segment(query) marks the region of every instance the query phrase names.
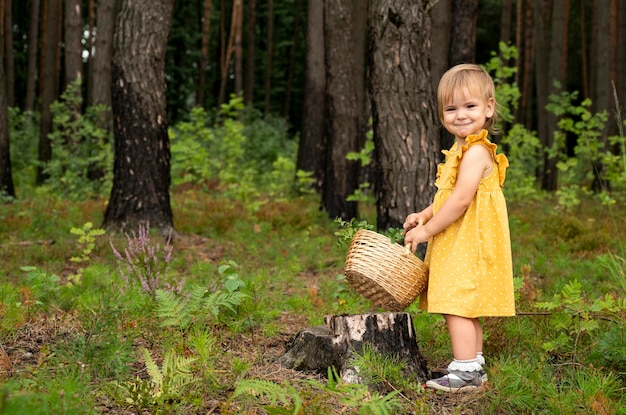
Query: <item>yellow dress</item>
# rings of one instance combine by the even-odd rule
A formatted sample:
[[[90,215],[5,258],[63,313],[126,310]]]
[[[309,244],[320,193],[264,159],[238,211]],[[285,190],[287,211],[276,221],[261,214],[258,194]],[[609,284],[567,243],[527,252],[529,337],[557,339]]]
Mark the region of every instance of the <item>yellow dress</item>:
[[[420,297],[420,308],[432,313],[448,314],[471,318],[486,316],[515,316],[511,247],[507,208],[502,189],[508,164],[507,158],[502,154],[496,154],[497,146],[488,140],[486,130],[482,130],[479,134],[467,136],[465,145],[458,149],[456,142],[448,152],[444,150],[445,162],[439,165],[435,185],[438,189],[433,201],[433,210],[435,214],[453,192],[461,159],[465,150],[474,145],[482,145],[490,151],[495,162],[492,172],[481,180],[474,198],[465,213],[443,231],[429,239],[425,262],[429,267],[428,290]]]

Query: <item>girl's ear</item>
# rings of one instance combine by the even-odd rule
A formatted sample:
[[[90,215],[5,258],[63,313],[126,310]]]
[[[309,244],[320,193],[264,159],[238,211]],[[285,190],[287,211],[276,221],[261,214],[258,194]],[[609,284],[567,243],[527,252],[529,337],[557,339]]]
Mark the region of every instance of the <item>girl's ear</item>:
[[[495,110],[495,100],[494,98],[490,98],[487,100],[486,107],[486,114],[487,118],[491,118],[494,114]]]

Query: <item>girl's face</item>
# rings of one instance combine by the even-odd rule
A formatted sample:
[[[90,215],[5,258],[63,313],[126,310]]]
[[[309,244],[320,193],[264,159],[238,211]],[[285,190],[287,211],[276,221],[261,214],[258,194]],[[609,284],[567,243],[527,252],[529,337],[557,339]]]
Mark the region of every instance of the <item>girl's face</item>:
[[[494,99],[490,98],[486,101],[481,97],[470,94],[467,88],[454,93],[450,102],[443,103],[443,124],[445,128],[459,140],[463,141],[468,135],[475,134],[481,131],[485,125],[486,119],[492,117],[494,113]]]

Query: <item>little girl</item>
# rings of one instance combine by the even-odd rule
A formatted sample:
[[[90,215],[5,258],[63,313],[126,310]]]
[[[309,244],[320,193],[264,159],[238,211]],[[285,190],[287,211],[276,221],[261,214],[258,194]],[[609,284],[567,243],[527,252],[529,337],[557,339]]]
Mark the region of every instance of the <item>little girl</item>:
[[[438,189],[432,204],[420,212],[408,214],[403,226],[406,232],[405,243],[414,251],[419,243],[429,241],[424,263],[429,265],[428,291],[420,298],[420,308],[432,313],[439,313],[444,315],[450,338],[454,360],[448,365],[448,375],[427,382],[426,387],[453,392],[470,390],[481,387],[486,377],[483,368],[485,361],[482,355],[483,332],[478,316],[511,316],[515,315],[510,238],[506,203],[502,191],[508,160],[503,154],[496,154],[496,146],[487,139],[488,130],[492,132],[496,121],[496,105],[494,84],[490,76],[479,65],[463,64],[454,67],[444,74],[438,87],[438,112],[442,124],[456,139],[456,143],[445,153],[445,162],[439,165],[435,184]]]

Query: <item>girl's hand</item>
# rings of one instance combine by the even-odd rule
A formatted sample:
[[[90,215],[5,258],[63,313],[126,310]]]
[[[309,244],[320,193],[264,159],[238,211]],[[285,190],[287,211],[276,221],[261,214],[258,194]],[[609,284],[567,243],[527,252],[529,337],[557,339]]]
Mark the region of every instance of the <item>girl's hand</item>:
[[[403,227],[404,231],[406,232],[412,229],[417,226],[420,226],[426,223],[430,218],[423,212],[413,213],[409,214],[405,220]]]
[[[415,253],[417,246],[421,243],[427,242],[430,238],[430,236],[427,232],[424,226],[423,227],[421,223],[409,230],[405,234],[404,243],[406,247],[410,249],[412,253]]]

